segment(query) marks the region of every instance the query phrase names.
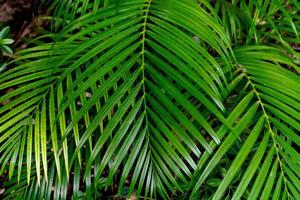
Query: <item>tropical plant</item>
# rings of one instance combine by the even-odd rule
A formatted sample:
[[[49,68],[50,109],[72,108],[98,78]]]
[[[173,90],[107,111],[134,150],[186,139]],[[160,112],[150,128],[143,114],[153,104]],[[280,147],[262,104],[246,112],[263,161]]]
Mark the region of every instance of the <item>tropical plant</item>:
[[[14,40],[10,38],[10,27],[8,26],[2,28],[1,23],[0,26],[0,52],[1,50],[0,57],[1,61],[0,62],[0,71],[3,71],[7,64],[5,61],[6,59],[4,58],[8,56],[6,55],[10,55],[14,53],[13,52],[10,46],[14,41]]]
[[[0,73],[0,90],[4,93],[0,98],[0,120],[0,174],[7,174],[5,199],[106,199],[113,194],[118,197],[130,197],[160,199],[300,199],[300,79],[299,54],[300,4],[295,0],[249,0],[218,0],[210,2],[205,0],[128,0],[116,1],[84,0],[53,1],[52,33],[35,39],[34,46],[18,52],[6,71]]]
[[[10,28],[11,27],[7,26],[3,28],[2,28],[0,32],[0,48],[2,53],[7,53],[11,54],[13,53],[11,48],[8,45],[12,44],[14,41],[13,39],[9,38],[9,34]]]

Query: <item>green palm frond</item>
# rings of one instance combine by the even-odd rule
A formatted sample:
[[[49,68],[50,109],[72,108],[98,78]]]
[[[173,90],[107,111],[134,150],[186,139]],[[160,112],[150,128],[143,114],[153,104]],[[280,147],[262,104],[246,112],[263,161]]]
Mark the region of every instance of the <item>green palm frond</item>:
[[[110,184],[115,176],[116,170],[121,166],[125,169],[120,184],[124,184],[124,178],[133,173],[130,192],[136,187],[138,195],[142,192],[153,197],[157,190],[163,197],[174,187],[181,187],[178,181],[186,184],[196,166],[195,161],[203,151],[212,152],[209,142],[221,143],[206,116],[212,114],[226,123],[222,113],[223,109],[221,92],[227,84],[225,76],[217,61],[201,46],[193,41],[190,35],[195,35],[213,49],[228,63],[230,58],[228,38],[214,18],[188,1],[174,4],[174,1],[164,2],[133,1],[125,2],[122,6],[101,10],[90,18],[89,14],[68,25],[62,32],[61,39],[73,32],[77,32],[63,42],[55,44],[49,55],[48,49],[51,44],[37,47],[20,53],[19,62],[25,63],[1,75],[1,90],[14,87],[14,91],[2,97],[1,102],[15,98],[3,107],[1,121],[3,133],[1,142],[10,137],[20,138],[27,136],[27,177],[29,183],[31,175],[31,161],[35,161],[37,183],[41,184],[42,177],[48,177],[48,162],[54,158],[56,165],[59,180],[70,177],[70,172],[74,170],[74,163],[84,161],[84,179],[90,179],[93,172],[94,187],[102,187]],[[15,145],[16,139],[6,143],[5,152]],[[103,172],[110,169],[110,175],[100,182]],[[187,26],[190,22],[189,13],[196,23],[192,26]],[[49,154],[49,144],[50,140],[53,152]],[[170,178],[173,173],[181,179]],[[7,109],[16,106],[12,112]],[[184,53],[187,48],[191,54]],[[203,114],[197,111],[200,109],[204,110]],[[202,26],[206,26],[204,34]],[[128,156],[121,152],[129,152]],[[12,155],[5,158],[13,159]],[[144,186],[142,180],[148,184]],[[11,167],[11,176],[14,167]],[[174,39],[179,40],[175,44]],[[12,126],[12,122],[18,125]],[[133,143],[138,139],[139,143]],[[145,159],[143,163],[138,162]]]
[[[243,197],[250,199],[255,199],[259,197],[267,199],[271,198],[274,190],[277,196],[273,196],[274,199],[281,199],[280,195],[286,194],[290,198],[297,198],[300,194],[298,189],[299,177],[298,166],[300,163],[296,160],[300,155],[298,151],[300,138],[299,135],[299,110],[300,106],[298,90],[299,86],[299,76],[282,67],[280,64],[288,64],[293,67],[293,63],[284,58],[276,51],[268,47],[249,47],[236,48],[235,53],[238,65],[234,74],[233,81],[235,87],[230,88],[234,94],[239,91],[234,100],[236,106],[233,109],[227,119],[235,125],[233,131],[227,131],[222,126],[217,133],[220,138],[224,138],[222,143],[219,147],[215,145],[215,152],[212,156],[207,154],[200,159],[196,173],[195,182],[192,184],[194,196],[213,177],[217,176],[216,172],[225,171],[218,176],[224,177],[218,183],[216,190],[212,192],[213,199],[223,199],[225,194],[231,199],[239,199]],[[222,160],[232,163],[220,164]],[[234,155],[234,159],[227,160]],[[275,180],[280,180],[276,185]],[[236,181],[237,176],[241,177]],[[214,171],[215,167],[219,169]]]
[[[215,3],[213,11],[218,13],[224,26],[233,39],[234,43],[240,42],[244,42],[247,44],[262,44],[279,43],[292,52],[298,54],[290,46],[290,44],[299,44],[299,34],[300,20],[298,12],[299,12],[299,3],[293,0],[287,1],[277,0],[271,1],[267,0],[259,1],[246,1],[242,0],[236,1],[224,1],[220,0]]]
[[[119,6],[120,6],[123,0],[55,0],[49,3],[50,7],[54,12],[53,11],[54,22],[54,26],[53,26],[58,33],[58,29],[70,23],[74,20],[77,19],[82,16],[89,13],[96,13],[102,8],[107,8],[109,5],[118,7]]]
[[[299,19],[294,11],[299,11],[299,5],[293,1],[289,6],[278,0],[273,5],[267,5],[268,1],[257,3],[241,1],[217,1],[211,4],[207,1],[175,0],[138,0],[104,1],[74,0],[70,1],[54,1],[55,9],[54,13],[56,33],[51,43],[45,43],[17,52],[15,58],[0,76],[0,116],[0,174],[7,174],[5,198],[10,199],[88,199],[113,198],[106,196],[111,190],[120,197],[135,195],[140,198],[161,199],[257,199],[298,199],[300,192],[300,151],[300,92],[298,55],[293,49],[287,53],[286,48],[291,48],[291,43],[299,43],[298,30]],[[272,21],[263,27],[252,26],[258,19]],[[264,31],[271,29],[275,31],[264,36]],[[278,10],[282,12],[278,18],[273,18]],[[233,9],[232,14],[223,8]],[[244,30],[250,32],[245,37]],[[276,44],[271,46],[273,38]]]

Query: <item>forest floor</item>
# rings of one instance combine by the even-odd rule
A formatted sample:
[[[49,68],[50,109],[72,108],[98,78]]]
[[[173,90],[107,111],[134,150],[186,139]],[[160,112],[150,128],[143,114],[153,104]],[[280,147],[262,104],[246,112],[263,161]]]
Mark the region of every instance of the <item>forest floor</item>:
[[[0,25],[5,26],[10,26],[11,30],[11,37],[15,40],[14,47],[26,48],[26,44],[21,41],[25,38],[33,38],[37,36],[40,31],[38,30],[45,26],[45,22],[42,22],[39,17],[42,16],[47,15],[47,10],[42,8],[37,5],[35,0],[0,0]]]

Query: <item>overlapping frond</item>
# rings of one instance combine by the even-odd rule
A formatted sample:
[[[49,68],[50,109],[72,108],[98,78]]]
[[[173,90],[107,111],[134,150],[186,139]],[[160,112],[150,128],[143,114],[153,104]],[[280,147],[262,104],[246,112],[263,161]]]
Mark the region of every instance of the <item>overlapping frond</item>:
[[[233,96],[234,107],[227,119],[230,123],[234,124],[234,129],[229,131],[221,127],[217,133],[220,138],[224,138],[221,146],[216,146],[212,155],[207,154],[203,156],[198,164],[198,170],[195,174],[194,183],[190,185],[193,189],[192,196],[201,196],[201,189],[213,182],[216,189],[208,193],[208,197],[212,197],[212,199],[223,199],[225,194],[227,199],[239,199],[243,198],[252,199],[262,198],[263,199],[297,199],[300,193],[299,186],[299,143],[300,139],[299,134],[299,94],[298,90],[299,86],[299,76],[284,68],[283,64],[293,67],[298,70],[298,66],[294,66],[294,64],[280,54],[278,50],[268,47],[258,46],[250,47],[242,47],[234,51],[238,65],[234,74],[230,90]]]
[[[229,1],[217,0],[214,5],[214,10],[221,19],[222,23],[230,35],[235,43],[252,44],[280,44],[289,51],[293,52],[293,54],[297,54],[298,59],[299,55],[295,49],[299,43],[300,20],[299,15],[299,2],[292,0],[288,1],[278,0],[271,1],[267,0],[259,1],[247,1],[243,0],[235,1]]]
[[[139,0],[105,1],[75,0],[71,1],[55,1],[56,10],[54,14],[56,32],[52,43],[46,43],[20,51],[5,71],[0,73],[0,90],[3,94],[0,98],[0,174],[7,174],[5,199],[65,199],[69,197],[76,199],[108,198],[106,193],[107,189],[121,197],[135,195],[142,198],[159,199],[179,198],[204,199],[298,199],[300,194],[299,182],[300,178],[300,109],[299,76],[300,70],[296,52],[289,47],[299,42],[298,31],[299,18],[295,12],[299,12],[299,5],[292,0],[288,7],[283,0],[269,6],[268,1],[217,1],[213,3],[201,0],[198,5],[192,0]],[[271,43],[275,39],[276,46],[260,45]]]
[[[63,41],[32,48],[19,53],[17,60],[20,65],[2,74],[0,78],[0,90],[13,90],[1,98],[1,102],[8,101],[1,109],[1,142],[6,141],[1,150],[5,153],[3,167],[9,162],[11,166],[9,170],[11,179],[16,171],[20,180],[23,170],[27,170],[27,182],[36,182],[40,185],[46,184],[48,189],[34,185],[42,197],[55,184],[66,181],[77,180],[76,186],[77,190],[84,180],[87,199],[94,192],[111,184],[117,179],[120,185],[119,191],[129,178],[128,193],[136,192],[138,196],[149,196],[153,198],[157,195],[167,197],[174,187],[183,192],[184,185],[188,185],[189,179],[196,168],[196,160],[204,151],[212,153],[211,142],[219,145],[220,141],[208,118],[213,116],[227,124],[223,115],[225,109],[222,103],[222,92],[228,83],[222,68],[207,49],[197,43],[191,36],[197,37],[200,43],[214,50],[224,62],[229,64],[231,55],[228,37],[214,18],[191,2],[131,0],[84,16],[66,26],[57,39]],[[14,170],[16,156],[20,156],[19,170]],[[85,175],[80,178],[74,176],[75,168]],[[19,147],[11,154],[11,149],[16,145],[22,145],[19,153]],[[51,177],[50,172],[56,174],[58,178]],[[64,187],[62,196],[67,195]],[[118,173],[118,169],[123,169],[122,174]]]

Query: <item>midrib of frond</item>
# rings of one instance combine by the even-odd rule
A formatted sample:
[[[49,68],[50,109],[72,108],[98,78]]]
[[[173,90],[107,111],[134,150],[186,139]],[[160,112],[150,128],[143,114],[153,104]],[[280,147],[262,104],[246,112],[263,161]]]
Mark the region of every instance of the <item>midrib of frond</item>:
[[[143,96],[144,111],[145,115],[146,123],[145,127],[147,131],[148,127],[147,109],[146,94],[145,77],[145,45],[146,33],[148,17],[149,12],[152,1],[153,0],[148,0],[146,7],[144,11],[145,12],[144,17],[144,19],[142,31],[142,39],[141,41],[142,45],[141,56],[141,60],[142,78]]]
[[[268,130],[271,134],[271,137],[273,141],[273,146],[275,147],[277,160],[278,160],[282,177],[283,177],[285,190],[286,190],[288,199],[290,199],[290,195],[287,186],[287,179],[285,176],[285,174],[283,168],[283,164],[280,158],[278,146],[276,145],[275,138],[275,134],[272,129],[268,114],[267,113],[263,102],[260,96],[260,94],[257,90],[254,84],[250,78],[244,70],[240,65],[237,65],[237,67],[246,78],[248,83],[250,84],[253,91],[263,112],[264,117],[266,122],[266,125]]]

